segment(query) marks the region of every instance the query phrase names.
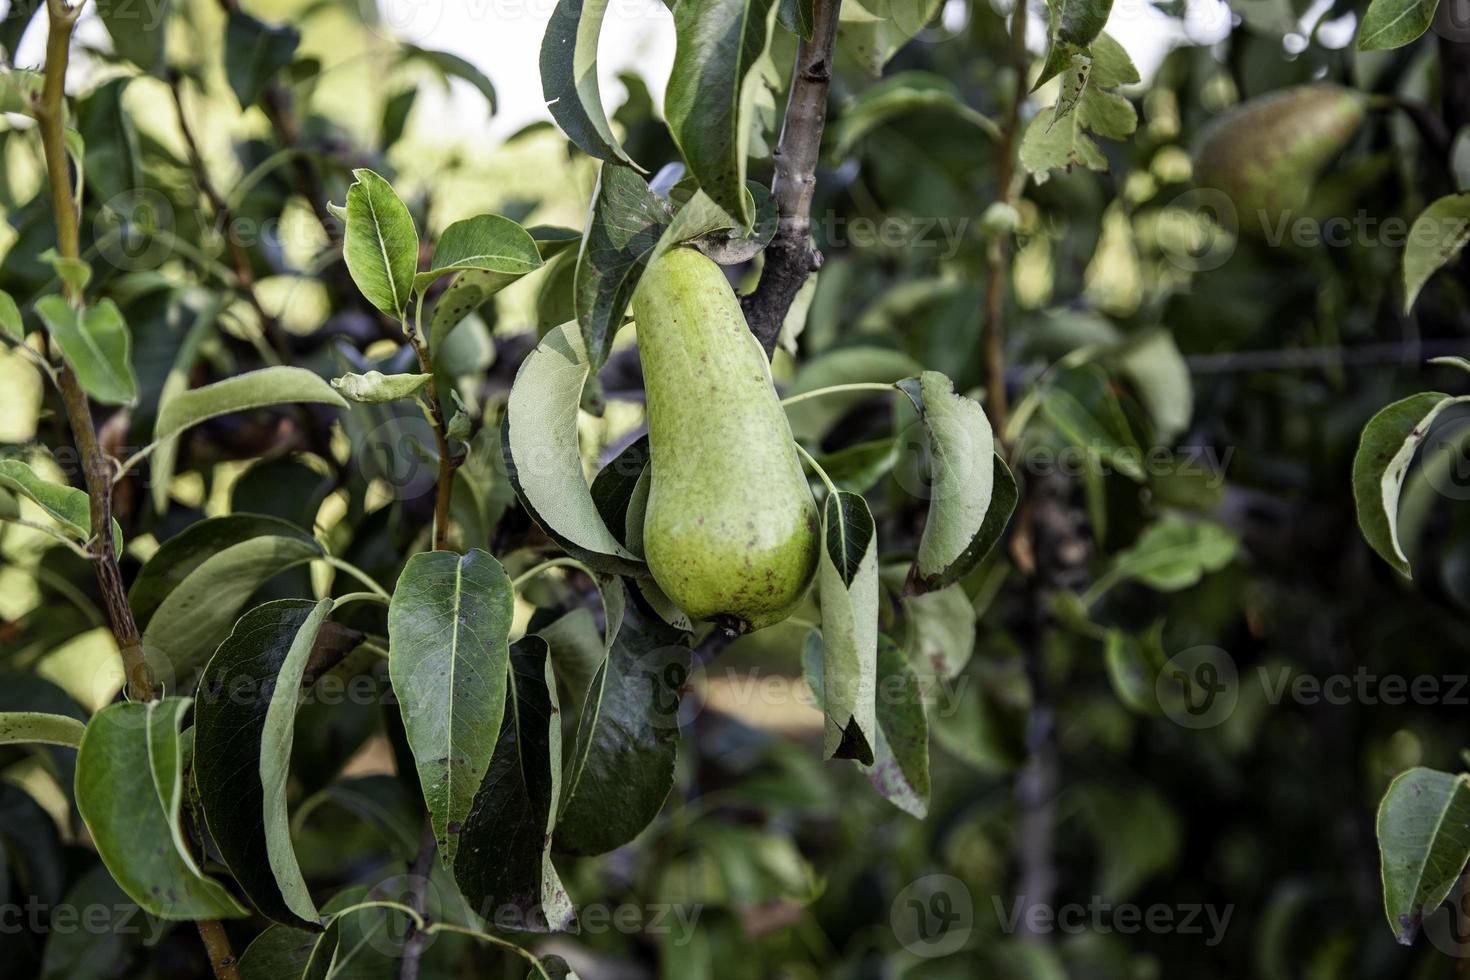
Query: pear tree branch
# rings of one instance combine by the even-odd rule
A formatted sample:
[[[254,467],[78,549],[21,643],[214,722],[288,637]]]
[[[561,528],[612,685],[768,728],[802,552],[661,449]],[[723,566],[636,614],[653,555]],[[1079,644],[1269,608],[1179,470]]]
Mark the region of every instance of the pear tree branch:
[[[764,254],[765,264],[756,290],[741,300],[748,324],[768,355],[774,351],[784,319],[809,274],[820,269],[822,257],[812,243],[810,212],[825,120],[841,0],[813,0],[814,26],[812,40],[799,39],[785,116],[775,155],[775,171],[772,188],[779,215],[778,229]]]

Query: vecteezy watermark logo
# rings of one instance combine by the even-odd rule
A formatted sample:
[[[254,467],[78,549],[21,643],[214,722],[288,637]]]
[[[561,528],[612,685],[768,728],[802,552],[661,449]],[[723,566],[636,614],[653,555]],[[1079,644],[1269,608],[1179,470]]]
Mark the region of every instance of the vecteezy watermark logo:
[[[1182,651],[1165,663],[1156,680],[1156,696],[1163,713],[1182,728],[1207,729],[1223,723],[1233,712],[1239,696],[1238,674],[1233,659],[1222,649],[1211,646],[1197,646]]]
[[[174,211],[168,199],[158,192],[148,188],[139,188],[125,191],[110,198],[98,211],[93,223],[93,231],[99,253],[116,268],[127,271],[146,271],[158,268],[173,252]]]
[[[931,874],[912,882],[897,895],[890,909],[890,923],[895,935],[904,948],[919,956],[929,958],[947,956],[963,948],[968,941],[974,926],[974,909],[970,892],[958,878],[947,874]]]
[[[368,481],[382,480],[400,500],[414,499],[432,490],[436,481],[437,464],[433,457],[436,442],[433,429],[423,417],[416,415],[404,415],[390,418],[363,433],[352,454]]]
[[[1160,215],[1155,229],[1159,248],[1173,265],[1186,272],[1207,272],[1220,268],[1234,255],[1239,237],[1239,221],[1236,209],[1230,198],[1221,191],[1207,188],[1199,188],[1185,192],[1171,202]]]
[[[640,655],[631,665],[627,681],[636,699],[643,707],[645,721],[654,731],[665,732],[676,730],[692,721],[702,708],[702,698],[684,696],[692,684],[693,672],[689,648],[677,645],[657,647]]]
[[[1057,905],[1028,902],[1024,895],[1013,899],[1008,909],[1001,896],[993,896],[992,903],[1001,930],[1006,933],[1082,935],[1133,934],[1196,936],[1204,937],[1204,946],[1213,947],[1222,943],[1235,907],[1193,903],[1173,905],[1157,903],[1145,907],[1130,903],[1113,903],[1095,895],[1086,903],[1068,903]]]
[[[1433,428],[1426,438],[1420,453],[1425,478],[1433,489],[1446,498],[1458,501],[1470,501],[1470,417],[1460,417]]]
[[[1470,958],[1470,909],[1467,904],[1465,875],[1459,875],[1448,889],[1446,901],[1437,909],[1423,919],[1420,930],[1429,942],[1442,953],[1457,959]],[[1431,892],[1439,892],[1437,888]]]
[[[1449,41],[1461,43],[1470,43],[1470,0],[1439,0],[1431,26],[1435,34]]]

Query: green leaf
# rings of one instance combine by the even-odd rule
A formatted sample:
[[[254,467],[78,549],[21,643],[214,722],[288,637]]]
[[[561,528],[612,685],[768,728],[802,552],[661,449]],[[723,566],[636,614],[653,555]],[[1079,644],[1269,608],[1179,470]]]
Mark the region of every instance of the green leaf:
[[[1150,416],[1159,439],[1169,443],[1186,430],[1192,421],[1194,405],[1193,385],[1188,365],[1169,331],[1161,328],[1147,331],[1136,338],[1118,355],[1121,371],[1132,383]]]
[[[943,76],[923,71],[908,71],[897,73],[866,89],[844,109],[833,128],[832,153],[839,158],[848,156],[855,145],[867,135],[894,119],[905,119],[916,113],[929,112],[951,116],[973,125],[990,135],[997,131],[996,124],[965,104],[959,89]]]
[[[561,737],[555,688],[546,641],[532,634],[510,649],[510,682],[503,721],[495,751],[464,828],[454,865],[454,878],[473,908],[495,909],[497,927],[532,931],[565,931],[574,921],[574,911],[549,857],[548,847],[558,810],[561,778]]]
[[[354,282],[364,297],[385,314],[400,319],[409,301],[417,266],[419,242],[412,218],[406,206],[386,180],[374,172],[365,168],[352,171],[356,180],[347,191],[344,257]]]
[[[164,67],[164,54],[167,23],[171,5],[169,0],[159,0],[155,3],[139,3],[132,0],[97,0],[97,11],[112,40],[114,51],[122,58],[131,61],[147,73],[158,74]]]
[[[1112,8],[1112,0],[1055,0],[1052,6],[1053,19],[1051,37],[1051,45],[1045,65],[1032,90],[1036,89],[1061,73],[1074,63],[1078,54],[1085,53],[1103,32]]]
[[[783,28],[809,41],[813,38],[815,25],[814,0],[780,0],[779,9],[779,22]]]
[[[281,980],[285,978],[303,978],[307,976],[306,969],[319,942],[323,940],[324,934],[277,924],[273,924],[257,935],[240,955],[239,968],[241,980]]]
[[[1459,879],[1470,856],[1470,774],[1453,774],[1417,767],[1403,772],[1392,781],[1379,807],[1376,827],[1380,850],[1385,909],[1391,927],[1400,944],[1411,945],[1423,917],[1439,907]]]
[[[441,353],[455,328],[501,290],[518,280],[521,276],[476,270],[470,270],[458,274],[435,303],[429,330],[429,347],[436,357]]]
[[[457,55],[444,51],[426,49],[410,43],[403,43],[400,47],[399,63],[419,62],[432,68],[447,86],[449,81],[456,78],[468,83],[484,97],[492,114],[498,110],[496,91],[490,79],[471,62]]]
[[[1470,194],[1457,194],[1440,198],[1416,218],[1409,235],[1404,256],[1405,313],[1410,312],[1418,296],[1430,278],[1459,255],[1470,238]]]
[[[375,370],[362,374],[350,373],[332,380],[331,385],[350,401],[367,404],[379,404],[412,398],[434,378],[429,374],[403,374],[385,375]]]
[[[396,585],[388,613],[390,675],[444,865],[451,866],[460,843],[460,835],[494,750],[504,713],[514,595],[509,577],[497,560],[476,548],[463,556],[446,551],[417,554],[410,558]]]
[[[281,600],[260,605],[242,617],[205,667],[195,713],[196,783],[205,822],[222,858],[255,908],[269,919],[288,925],[316,927],[321,918],[307,888],[291,842],[287,798],[287,780],[297,710],[305,668],[316,638],[332,607],[331,600]]]
[[[70,292],[80,294],[91,281],[93,274],[92,266],[80,258],[62,257],[53,247],[41,253],[39,258],[51,266],[60,280]]]
[[[87,493],[77,488],[55,484],[40,477],[26,464],[18,460],[0,458],[0,486],[29,499],[60,525],[62,530],[78,541],[85,543],[91,539],[90,499]],[[115,551],[121,553],[123,540],[120,526],[114,518],[113,527]]]
[[[772,86],[766,53],[777,9],[775,0],[680,0],[674,7],[677,50],[663,109],[672,135],[698,185],[717,204],[746,227],[752,226],[755,216],[744,193],[754,103],[763,86]]]
[[[130,593],[130,602],[143,628],[143,648],[157,677],[182,680],[226,638],[237,615],[257,589],[284,571],[322,557],[322,548],[313,538],[287,522],[259,515],[234,515],[201,521],[170,539],[146,562]]]
[[[909,581],[909,591],[920,592],[938,590],[966,575],[988,553],[1006,526],[1017,497],[1008,469],[995,451],[991,425],[979,403],[956,393],[950,379],[936,372],[924,372],[917,378],[898,382],[898,388],[910,398],[923,420],[930,465],[929,511]]]
[[[940,590],[920,595],[905,596],[902,601],[906,631],[904,647],[910,654],[926,691],[940,689],[962,673],[975,651],[977,616],[973,604],[962,586],[955,584]]]
[[[505,278],[496,290],[543,266],[536,242],[525,229],[510,219],[495,214],[486,214],[455,222],[446,228],[436,244],[430,270],[416,275],[413,280],[414,290],[421,293],[441,276],[458,271],[476,270]]]
[[[681,633],[644,614],[635,603],[627,600],[611,651],[602,659],[582,701],[575,747],[565,769],[562,811],[556,824],[554,846],[560,852],[585,855],[606,853],[630,841],[648,825],[659,812],[672,785],[679,730],[679,695],[690,674],[689,649],[679,644]],[[624,588],[614,581],[610,588]]]
[[[567,324],[548,333],[519,369],[507,403],[503,429],[503,440],[508,474],[523,505],[540,527],[570,554],[599,571],[609,574],[643,575],[645,566],[608,528],[599,513],[583,473],[577,428],[577,408],[590,371],[579,333]]]
[[[928,727],[924,704],[924,695],[916,675],[903,651],[887,637],[880,637],[877,660],[877,683],[884,694],[877,702],[877,741],[874,747],[875,761],[864,773],[880,794],[902,810],[920,819],[927,817],[930,793]]]
[[[6,68],[0,70],[0,111],[30,116],[34,116],[35,103],[40,97],[44,84],[44,73],[29,69]]]
[[[866,501],[858,494],[839,491],[824,501],[822,528],[824,546],[818,568],[825,693],[824,758],[855,759],[870,766],[874,761],[876,674],[879,604],[876,527]]]
[[[884,68],[896,53],[938,14],[942,0],[850,0],[841,6],[838,40],[839,52],[853,59],[860,68],[875,77],[880,76]]]
[[[0,289],[0,333],[10,337],[19,343],[24,341],[25,333],[22,318],[16,303],[9,293]]]
[[[1117,553],[1107,573],[1099,579],[1086,598],[1089,606],[1095,596],[1119,581],[1135,580],[1157,591],[1168,592],[1178,591],[1196,585],[1206,573],[1219,571],[1233,561],[1240,545],[1236,534],[1223,525],[1208,521],[1188,521],[1173,517],[1166,517],[1149,526],[1132,546]]]
[[[0,744],[36,743],[76,747],[80,744],[86,725],[74,718],[63,715],[29,711],[0,711]]]
[[[862,493],[869,490],[899,462],[901,455],[899,441],[892,436],[857,444],[817,457],[818,464],[839,489],[855,493]]]
[[[40,980],[105,980],[118,975],[120,966],[129,963],[139,947],[143,946],[148,929],[140,927],[145,920],[141,909],[117,886],[104,864],[95,864],[87,872],[79,877],[63,898],[59,907],[88,910],[85,929],[53,929],[46,941],[42,956]]]
[[[104,404],[129,406],[136,403],[138,396],[137,382],[131,364],[131,336],[117,305],[109,298],[78,312],[60,295],[48,295],[35,302],[35,309],[84,391],[94,399]]]
[[[168,500],[168,485],[173,474],[177,451],[177,437],[186,429],[213,418],[232,413],[288,403],[321,403],[346,408],[348,403],[323,379],[309,370],[291,366],[274,366],[242,374],[199,388],[184,390],[162,400],[154,426],[153,439],[156,444],[150,466],[155,506],[162,511]]]
[[[189,699],[171,698],[144,703],[119,702],[105,707],[91,719],[79,748],[75,789],[77,805],[103,863],[128,896],[153,915],[170,920],[233,918],[247,913],[219,883],[203,874],[193,859],[180,824],[184,763],[179,724],[191,703]]]
[[[627,167],[605,162],[600,171],[589,221],[577,259],[574,290],[576,312],[583,346],[591,355],[592,366],[600,369],[610,352],[613,336],[620,327],[638,281],[673,218],[667,203],[652,193],[641,177]]]
[[[1357,42],[1357,50],[1386,50],[1404,46],[1423,36],[1432,23],[1440,0],[1372,0],[1363,16]]]
[[[1150,662],[1149,649],[1145,647],[1145,641],[1119,629],[1108,629],[1104,639],[1104,656],[1110,682],[1119,700],[1131,710],[1146,717],[1159,714],[1159,703],[1156,691],[1160,661],[1158,665]],[[1157,636],[1147,638],[1150,649],[1157,643]]]
[[[300,32],[291,26],[267,24],[232,6],[229,11],[225,29],[224,60],[226,76],[241,106],[247,108],[255,103],[275,76],[290,64],[300,41]]]
[[[1041,412],[1063,439],[1111,465],[1117,472],[1137,483],[1147,479],[1142,464],[1142,449],[1109,377],[1102,369],[1091,363],[1061,373],[1041,390]]]
[[[1415,453],[1439,415],[1450,406],[1470,401],[1467,397],[1453,397],[1439,392],[1425,392],[1397,401],[1378,412],[1364,428],[1353,466],[1353,488],[1359,525],[1365,538],[1374,551],[1403,575],[1411,577],[1409,562],[1401,547],[1398,532],[1398,503],[1407,471]]]
[[[619,161],[643,172],[628,155],[614,134],[602,104],[597,75],[598,43],[609,0],[559,0],[546,27],[540,51],[540,75],[544,99],[557,125],[575,145],[589,155],[605,161]]]

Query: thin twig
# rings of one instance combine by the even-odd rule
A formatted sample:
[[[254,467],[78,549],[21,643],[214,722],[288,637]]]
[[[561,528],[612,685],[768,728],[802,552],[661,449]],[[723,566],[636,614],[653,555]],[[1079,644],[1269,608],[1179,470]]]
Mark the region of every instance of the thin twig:
[[[424,926],[427,896],[427,882],[437,851],[437,843],[430,818],[426,816],[423,824],[420,848],[410,869],[409,879],[410,885],[409,905],[415,916],[415,923],[410,925],[410,930],[403,947],[403,955],[399,975],[400,980],[418,980],[421,957],[427,944],[428,932]]]
[[[999,230],[994,233],[988,248],[983,339],[987,368],[986,401],[991,424],[998,431],[1005,431],[1008,412],[1003,320],[1007,281],[1009,277],[1011,241],[1009,230]],[[1015,178],[1016,150],[1020,132],[1022,107],[1024,103],[1029,56],[1026,47],[1027,0],[1014,0],[1010,26],[1012,50],[1014,94],[995,149],[996,183],[1001,203],[1014,207],[1022,186]]]
[[[154,700],[157,694],[118,565],[112,530],[112,473],[116,462],[101,449],[87,396],[69,366],[63,365],[56,374],[70,428],[82,463],[90,502],[93,564],[104,604],[123,661],[129,697],[136,702]],[[41,95],[35,107],[52,195],[58,255],[79,261],[79,220],[65,144],[65,78],[69,60],[69,43],[81,8],[58,0],[47,0],[49,30],[45,76]],[[215,920],[198,920],[196,924],[217,980],[240,980],[237,962],[222,926]],[[69,303],[80,309],[84,301],[80,291],[64,283],[62,288]]]
[[[777,231],[764,253],[764,268],[756,290],[741,300],[748,324],[768,355],[774,351],[785,317],[810,273],[819,270],[822,260],[811,239],[811,206],[824,126],[841,0],[814,0],[813,9],[814,26],[812,40],[799,39],[790,92],[779,141],[774,154],[775,168],[772,190],[779,216]]]

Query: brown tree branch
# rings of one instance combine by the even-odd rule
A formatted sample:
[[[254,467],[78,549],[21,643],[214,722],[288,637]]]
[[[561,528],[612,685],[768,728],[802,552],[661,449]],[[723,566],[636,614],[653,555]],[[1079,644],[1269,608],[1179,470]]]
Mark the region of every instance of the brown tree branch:
[[[741,300],[747,322],[769,356],[774,351],[785,317],[810,273],[820,269],[822,258],[812,243],[810,212],[823,133],[841,0],[815,0],[813,5],[814,27],[812,40],[799,39],[785,116],[775,155],[775,168],[772,189],[779,215],[778,229],[764,254],[765,263],[757,289]]]
[[[57,381],[83,469],[89,495],[92,536],[89,547],[107,615],[123,661],[130,700],[151,701],[158,697],[119,570],[112,531],[112,496],[115,461],[101,449],[88,400],[73,372],[64,363],[57,372]],[[58,254],[65,259],[79,260],[79,220],[65,145],[65,78],[69,60],[69,44],[82,4],[70,5],[64,0],[47,0],[49,31],[43,89],[35,106],[52,195]],[[239,980],[238,964],[222,926],[217,921],[201,920],[196,923],[217,980]],[[79,309],[84,302],[79,290],[63,282],[63,292],[70,304]]]

